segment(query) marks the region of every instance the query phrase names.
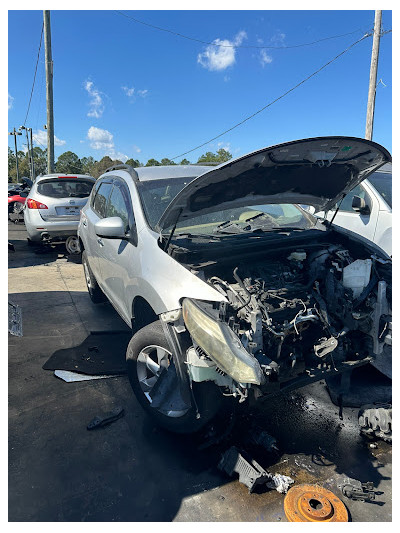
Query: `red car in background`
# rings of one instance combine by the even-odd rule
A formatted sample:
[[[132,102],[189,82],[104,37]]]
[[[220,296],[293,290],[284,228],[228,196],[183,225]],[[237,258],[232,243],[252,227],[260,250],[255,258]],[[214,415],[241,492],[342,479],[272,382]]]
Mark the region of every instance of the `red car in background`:
[[[18,216],[22,214],[22,211],[26,201],[26,197],[28,196],[30,189],[32,185],[32,181],[28,178],[21,178],[22,185],[16,185],[16,187],[8,190],[8,212],[10,216],[11,213]]]

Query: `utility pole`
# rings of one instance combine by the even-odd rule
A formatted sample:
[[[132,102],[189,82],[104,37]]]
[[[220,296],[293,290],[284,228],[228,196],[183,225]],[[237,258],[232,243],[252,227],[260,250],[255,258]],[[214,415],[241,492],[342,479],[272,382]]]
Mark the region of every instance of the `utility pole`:
[[[17,131],[16,131],[15,127],[14,127],[12,132],[9,132],[9,135],[13,135],[14,136],[15,150],[16,164],[17,182],[19,182],[19,171],[18,162],[17,143],[17,135],[22,135],[22,133]]]
[[[28,130],[30,133],[31,154],[32,172],[32,181],[36,180],[35,179],[35,173],[34,158],[33,141],[33,137],[32,128],[28,128]]]
[[[381,32],[382,10],[376,10],[375,15],[372,50],[370,72],[368,98],[366,124],[365,138],[372,141],[373,132],[374,112],[375,108],[376,86],[378,64],[380,40]]]
[[[26,128],[25,126],[20,126],[19,130],[25,130],[27,143],[28,155],[29,163],[30,177],[32,181],[34,180],[32,168],[32,154],[29,141],[28,132],[30,128]]]
[[[53,66],[51,46],[50,12],[45,10],[43,11],[44,23],[44,32],[45,54],[46,87],[47,117],[47,159],[48,173],[50,174],[54,172],[54,127],[53,104]]]

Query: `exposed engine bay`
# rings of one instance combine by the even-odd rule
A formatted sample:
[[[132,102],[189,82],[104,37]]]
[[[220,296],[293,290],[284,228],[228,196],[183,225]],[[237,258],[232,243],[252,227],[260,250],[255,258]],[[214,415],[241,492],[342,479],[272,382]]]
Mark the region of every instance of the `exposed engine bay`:
[[[257,384],[260,395],[290,387],[297,387],[311,379],[319,379],[329,372],[341,372],[369,362],[381,353],[385,344],[391,344],[391,327],[388,261],[371,254],[362,259],[354,259],[348,249],[340,244],[301,247],[274,253],[270,259],[243,260],[229,268],[216,266],[201,271],[200,275],[226,298],[227,302],[197,302],[202,311],[217,322],[226,339],[226,327],[234,333],[232,338],[240,339],[241,347],[257,361],[262,373],[258,383],[254,380],[249,382]],[[213,379],[220,386],[226,385],[233,394],[245,399],[247,385],[239,382],[240,377],[234,377],[227,364],[219,364],[217,349],[214,354],[202,335],[196,335],[198,325],[190,327],[190,321],[184,319],[194,342],[188,352],[187,363],[193,380],[198,381]]]

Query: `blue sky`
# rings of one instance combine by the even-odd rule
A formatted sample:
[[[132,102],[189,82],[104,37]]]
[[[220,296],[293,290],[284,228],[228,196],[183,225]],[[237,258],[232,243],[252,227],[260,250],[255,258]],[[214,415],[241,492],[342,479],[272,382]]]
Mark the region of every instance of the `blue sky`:
[[[233,45],[233,47],[211,47],[136,23],[112,11],[53,11],[51,17],[54,81],[55,155],[71,149],[80,157],[91,155],[97,160],[106,155],[123,159],[134,157],[145,163],[150,158],[174,157],[206,141],[239,122],[285,92],[338,54],[373,26],[374,11],[123,11],[136,19],[205,41]],[[194,163],[202,153],[223,147],[229,149],[234,157],[262,147],[294,139],[325,135],[347,135],[364,137],[372,37],[360,43],[316,76],[251,120],[213,142],[185,156]],[[42,11],[9,11],[9,75],[8,80],[9,130],[24,123],[31,89],[42,24]],[[391,150],[392,35],[382,36],[378,75],[385,85],[378,84],[373,139]],[[43,43],[27,126],[33,128],[37,141],[46,144],[46,137],[43,126],[46,122],[44,47]],[[351,35],[324,41],[312,46],[282,49],[239,48],[245,46],[290,46],[355,31]],[[383,11],[383,29],[392,28],[391,11]],[[13,139],[9,136],[9,146],[13,149]],[[19,137],[20,148],[24,137]]]

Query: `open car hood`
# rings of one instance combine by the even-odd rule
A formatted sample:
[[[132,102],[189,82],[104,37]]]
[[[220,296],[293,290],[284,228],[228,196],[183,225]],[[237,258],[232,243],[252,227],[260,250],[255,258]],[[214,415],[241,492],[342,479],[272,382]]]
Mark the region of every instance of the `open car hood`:
[[[312,205],[319,211],[329,210],[353,188],[384,164],[391,161],[391,155],[386,149],[374,142],[359,138],[338,136],[305,139],[289,142],[261,149],[222,164],[199,176],[181,190],[169,205],[161,217],[157,225],[159,232],[174,225],[178,221],[219,210],[251,205],[278,203],[294,203]]]

